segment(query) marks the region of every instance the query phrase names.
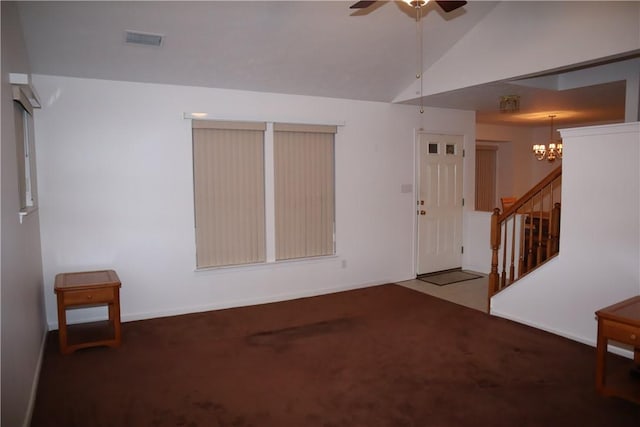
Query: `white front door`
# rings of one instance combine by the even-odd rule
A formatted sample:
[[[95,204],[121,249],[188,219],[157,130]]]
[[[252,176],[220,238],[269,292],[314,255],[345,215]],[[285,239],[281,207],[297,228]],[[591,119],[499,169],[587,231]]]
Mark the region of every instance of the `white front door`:
[[[421,274],[461,267],[462,263],[462,215],[463,211],[462,200],[463,137],[456,135],[446,135],[419,133],[418,187],[418,201],[417,205],[418,227],[417,274]]]

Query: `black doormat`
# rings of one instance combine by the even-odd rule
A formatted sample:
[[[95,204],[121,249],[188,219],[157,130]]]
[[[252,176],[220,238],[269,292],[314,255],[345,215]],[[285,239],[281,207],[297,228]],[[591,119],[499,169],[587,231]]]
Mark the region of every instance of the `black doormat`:
[[[454,283],[475,279],[482,277],[481,275],[456,269],[454,270],[448,270],[420,275],[416,278],[419,280],[440,286],[442,286]]]

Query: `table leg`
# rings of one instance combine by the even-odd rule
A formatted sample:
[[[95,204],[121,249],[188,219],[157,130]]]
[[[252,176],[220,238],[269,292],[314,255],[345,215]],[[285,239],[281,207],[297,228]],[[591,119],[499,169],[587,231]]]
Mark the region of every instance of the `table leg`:
[[[59,329],[58,333],[59,337],[59,344],[60,350],[62,354],[68,354],[67,340],[68,340],[67,334],[66,313],[66,309],[62,301],[62,297],[58,296],[57,302],[58,316]]]
[[[599,320],[598,325],[597,347],[596,352],[597,355],[596,360],[596,376],[595,380],[596,386],[596,390],[601,393],[604,391],[605,381],[606,359],[607,347],[608,339],[603,336],[602,329],[601,325]]]
[[[120,308],[119,293],[119,289],[114,289],[115,297],[113,303],[109,304],[109,318],[113,325],[114,329],[114,334],[115,346],[120,346],[121,342],[121,325]]]

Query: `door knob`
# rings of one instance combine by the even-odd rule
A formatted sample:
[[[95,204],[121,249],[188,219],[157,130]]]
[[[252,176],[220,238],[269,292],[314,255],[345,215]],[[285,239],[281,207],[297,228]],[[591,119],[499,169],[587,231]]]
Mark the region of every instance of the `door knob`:
[[[420,213],[420,215],[426,215],[426,211],[425,210],[421,210]]]

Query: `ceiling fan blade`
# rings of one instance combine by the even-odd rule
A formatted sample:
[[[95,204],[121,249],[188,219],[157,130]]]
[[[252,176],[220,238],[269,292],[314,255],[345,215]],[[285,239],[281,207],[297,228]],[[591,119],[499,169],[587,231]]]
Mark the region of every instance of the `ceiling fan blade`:
[[[374,1],[376,0],[372,1],[359,1],[350,6],[350,9],[363,9],[368,7],[377,1]]]
[[[440,1],[436,0],[436,3],[446,12],[450,12],[459,8],[467,4],[467,1]]]

